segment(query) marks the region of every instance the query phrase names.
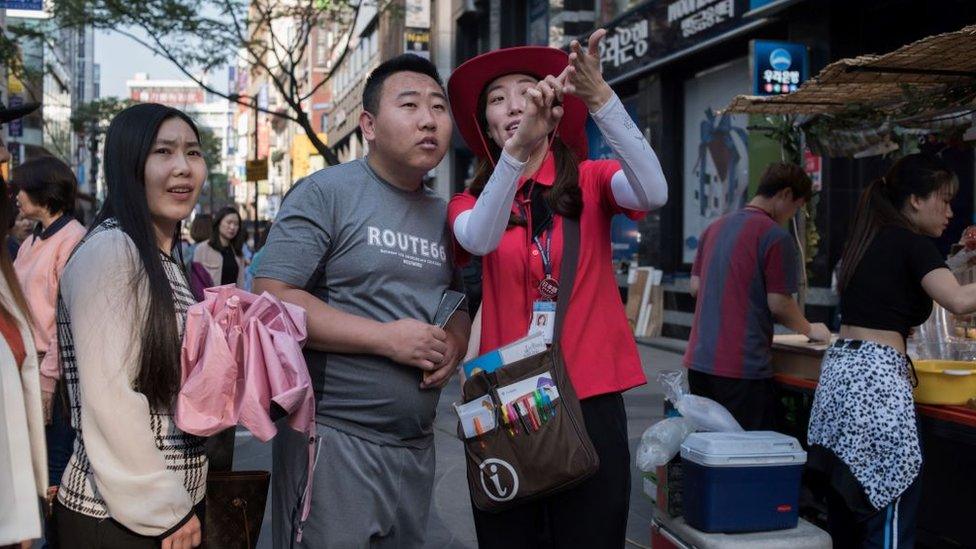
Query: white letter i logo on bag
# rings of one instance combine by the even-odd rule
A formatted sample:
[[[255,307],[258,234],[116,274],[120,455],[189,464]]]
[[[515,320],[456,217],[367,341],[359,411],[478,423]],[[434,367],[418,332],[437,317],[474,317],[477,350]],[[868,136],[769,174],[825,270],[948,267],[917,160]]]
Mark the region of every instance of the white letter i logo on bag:
[[[519,485],[518,476],[513,466],[502,459],[491,458],[484,461],[480,466],[482,487],[486,495],[495,502],[504,502],[513,499],[518,491]]]

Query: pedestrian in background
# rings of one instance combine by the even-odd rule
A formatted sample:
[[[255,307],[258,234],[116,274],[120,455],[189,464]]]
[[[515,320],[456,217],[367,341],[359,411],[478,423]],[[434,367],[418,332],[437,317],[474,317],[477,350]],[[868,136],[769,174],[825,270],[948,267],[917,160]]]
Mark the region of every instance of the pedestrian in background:
[[[197,246],[209,240],[213,230],[213,218],[211,214],[198,214],[190,224],[190,239],[192,243],[181,249],[182,257],[181,259],[185,265],[192,292],[197,302],[202,301],[204,297],[204,290],[215,285],[213,280],[204,266],[192,260]]]
[[[13,214],[10,215],[11,223],[10,230],[6,238],[8,252],[12,261],[15,260],[20,246],[30,234],[33,226],[33,222],[22,215],[16,205],[15,199],[8,199],[8,206]]]
[[[956,316],[976,313],[976,284],[960,286],[932,239],[942,235],[952,216],[950,203],[958,188],[958,179],[941,159],[931,154],[911,154],[895,162],[885,176],[871,183],[863,192],[842,257],[839,278],[841,318],[840,339],[825,352],[808,428],[809,455],[807,465],[828,488],[828,526],[835,548],[890,547],[913,548],[921,493],[922,454],[912,389],[918,382],[911,359],[906,353],[906,341],[911,330],[931,316],[933,300]]]
[[[41,537],[41,500],[48,486],[43,417],[37,358],[31,332],[29,309],[18,282],[10,257],[4,250],[0,250],[0,547],[7,549],[30,549],[33,540]],[[5,237],[15,213],[12,196],[4,179],[0,176],[0,237]],[[7,109],[0,103],[0,124],[20,118],[37,109],[40,105],[33,103],[17,108]],[[0,138],[0,165],[8,163],[12,157]],[[7,132],[0,126],[0,137]]]
[[[207,467],[203,439],[180,431],[172,421],[172,407],[179,388],[181,340],[187,309],[194,302],[182,267],[172,255],[178,240],[180,223],[192,212],[207,173],[198,131],[190,118],[179,110],[156,104],[139,104],[123,110],[112,121],[106,134],[104,168],[108,191],[105,204],[64,269],[58,305],[59,343],[74,425],[79,439],[58,493],[54,511],[55,529],[67,548],[186,548],[200,545]]]
[[[47,156],[28,161],[14,169],[11,182],[18,188],[17,201],[21,215],[35,223],[32,234],[26,238],[19,248],[14,267],[30,308],[35,346],[40,369],[47,444],[49,489],[47,498],[53,499],[73,449],[75,435],[70,423],[66,392],[62,383],[55,321],[59,279],[72,252],[85,233],[85,229],[73,216],[76,195],[77,181],[71,169],[59,159]]]
[[[193,261],[203,266],[210,276],[215,285],[235,284],[239,288],[244,288],[245,274],[245,263],[243,253],[243,248],[245,236],[241,226],[241,218],[235,207],[224,207],[213,218],[211,234],[208,240],[198,243],[194,249]]]
[[[448,222],[465,253],[482,256],[483,282],[480,352],[485,353],[524,337],[537,325],[551,336],[554,322],[532,320],[557,298],[563,251],[563,219],[579,220],[580,244],[577,285],[573,290],[560,343],[571,382],[579,398],[586,429],[601,462],[597,473],[571,489],[497,514],[473,509],[479,547],[531,547],[548,543],[561,547],[623,547],[625,540],[630,491],[631,460],[622,392],[646,382],[633,334],[629,328],[611,262],[610,222],[617,213],[636,219],[665,204],[669,190],[655,153],[602,75],[598,49],[605,30],[593,33],[586,51],[574,40],[571,55],[554,48],[530,47],[510,48],[477,56],[454,71],[448,84],[454,117],[469,148],[482,160],[469,190],[451,199]],[[585,129],[587,109],[620,160],[587,160]]]
[[[190,225],[190,239],[191,243],[189,247],[185,250],[186,252],[184,259],[188,263],[192,261],[193,253],[198,245],[209,240],[213,230],[213,218],[211,214],[197,214],[192,221]]]
[[[831,333],[823,323],[809,323],[793,294],[797,293],[801,267],[794,238],[784,226],[812,195],[812,181],[799,165],[777,162],[768,166],[760,178],[755,197],[743,208],[725,215],[712,222],[701,235],[690,281],[691,294],[696,300],[695,314],[684,360],[691,393],[715,400],[726,407],[745,430],[777,430],[780,416],[771,360],[774,320],[814,341],[828,341]]]

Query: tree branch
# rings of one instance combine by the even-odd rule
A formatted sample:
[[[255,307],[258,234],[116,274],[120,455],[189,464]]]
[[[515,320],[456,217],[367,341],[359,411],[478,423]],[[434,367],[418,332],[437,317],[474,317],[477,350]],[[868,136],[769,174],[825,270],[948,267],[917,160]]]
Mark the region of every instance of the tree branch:
[[[331,69],[326,76],[307,93],[301,97],[302,101],[309,99],[322,87],[331,80],[339,66],[348,54],[349,50],[349,44],[355,29],[360,9],[365,0],[357,5],[350,21],[346,34],[343,38],[344,44],[342,52],[334,62]]]
[[[166,58],[172,62],[178,70],[199,86],[206,91],[235,103],[252,108],[253,104],[240,100],[238,95],[223,92],[211,86],[189,71],[171,54],[161,45],[158,49],[147,43],[137,36],[127,31],[117,29],[114,31],[133,40],[142,45],[151,51]],[[292,116],[260,107],[257,107],[258,111],[275,116],[285,118],[294,122],[298,122],[297,117]]]

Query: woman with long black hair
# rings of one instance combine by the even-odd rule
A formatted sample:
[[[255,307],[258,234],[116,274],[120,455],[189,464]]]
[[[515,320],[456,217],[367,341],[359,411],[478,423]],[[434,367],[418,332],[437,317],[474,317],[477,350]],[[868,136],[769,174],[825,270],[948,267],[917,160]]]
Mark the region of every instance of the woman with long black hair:
[[[894,547],[909,549],[914,546],[922,460],[912,388],[916,380],[911,360],[906,354],[906,340],[911,329],[923,323],[931,314],[933,300],[957,315],[976,312],[976,284],[960,286],[933,241],[943,233],[953,213],[949,204],[959,185],[954,174],[937,156],[913,153],[895,162],[885,176],[871,183],[862,195],[841,263],[839,279],[841,318],[840,339],[829,348],[823,361],[808,432],[810,468],[820,473],[828,487],[828,524],[835,548]]]
[[[208,468],[202,439],[180,431],[173,422],[171,408],[179,387],[181,338],[187,308],[194,302],[182,266],[172,255],[181,223],[193,209],[207,172],[196,126],[182,111],[156,104],[140,104],[124,110],[113,119],[106,137],[104,168],[108,191],[106,202],[64,269],[58,301],[58,331],[62,365],[70,399],[73,425],[78,437],[55,504],[54,516],[59,539],[67,546],[83,548],[122,547],[195,548],[201,541],[201,517]]]
[[[243,288],[246,274],[243,250],[245,238],[240,215],[235,207],[224,207],[213,216],[212,231],[208,240],[201,242],[194,248],[193,261],[202,265],[210,275],[215,285],[236,284],[238,288]]]

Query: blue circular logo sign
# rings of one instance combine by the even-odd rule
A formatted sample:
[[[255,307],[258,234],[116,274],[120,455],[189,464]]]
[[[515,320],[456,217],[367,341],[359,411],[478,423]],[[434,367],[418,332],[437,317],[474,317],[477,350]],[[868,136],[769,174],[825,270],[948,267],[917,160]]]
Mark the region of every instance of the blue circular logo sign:
[[[792,63],[792,58],[789,52],[785,49],[781,48],[777,48],[770,53],[769,60],[771,66],[776,70],[782,71],[789,69]]]

